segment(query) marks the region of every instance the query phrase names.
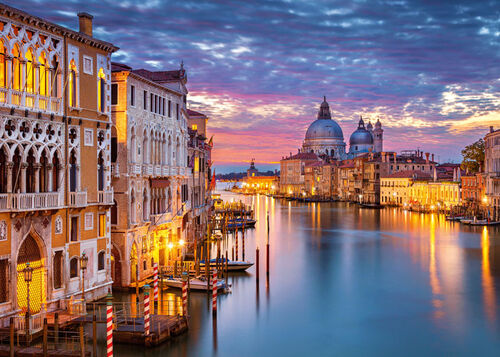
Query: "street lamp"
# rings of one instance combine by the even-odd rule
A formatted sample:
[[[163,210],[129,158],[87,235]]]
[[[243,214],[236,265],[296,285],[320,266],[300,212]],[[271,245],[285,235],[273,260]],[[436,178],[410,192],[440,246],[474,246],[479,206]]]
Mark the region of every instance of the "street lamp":
[[[84,277],[85,271],[87,267],[88,259],[85,252],[83,252],[81,257],[80,258],[80,266],[82,273],[82,300],[84,305],[85,303],[85,294],[84,283],[85,279]]]
[[[27,261],[26,266],[23,270],[24,275],[24,279],[27,284],[27,314],[30,315],[30,283],[32,280],[33,268],[31,267],[29,261],[28,263]]]

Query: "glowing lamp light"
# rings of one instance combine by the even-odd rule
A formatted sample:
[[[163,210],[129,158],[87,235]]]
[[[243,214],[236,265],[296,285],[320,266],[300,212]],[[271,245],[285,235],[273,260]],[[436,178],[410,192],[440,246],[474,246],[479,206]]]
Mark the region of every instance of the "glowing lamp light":
[[[430,210],[434,210],[435,208],[435,206],[433,204],[430,208],[432,209]]]
[[[33,271],[34,269],[31,267],[29,261],[28,263],[27,261],[26,266],[23,270],[25,283],[26,281],[27,283],[32,281],[32,277]]]
[[[87,268],[88,258],[88,257],[85,252],[83,252],[81,257],[80,258],[81,269],[84,270]]]
[[[484,204],[487,204],[488,203],[488,199],[485,195],[485,198],[484,196],[482,200]]]
[[[179,245],[182,246],[186,243],[185,242],[182,238],[179,242]]]
[[[306,196],[306,193],[304,192],[301,194],[304,196]]]
[[[168,248],[171,249],[172,249],[174,245],[173,244],[171,241],[168,245]]]

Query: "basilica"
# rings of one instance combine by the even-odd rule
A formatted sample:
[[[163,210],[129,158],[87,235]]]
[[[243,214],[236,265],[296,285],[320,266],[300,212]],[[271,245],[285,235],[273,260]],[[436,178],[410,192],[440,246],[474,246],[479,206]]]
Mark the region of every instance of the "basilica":
[[[301,151],[307,153],[312,152],[320,156],[327,156],[333,159],[341,160],[353,158],[365,153],[372,152],[382,152],[383,148],[383,131],[382,126],[379,120],[375,123],[375,129],[369,121],[365,128],[364,120],[360,118],[357,129],[351,135],[349,141],[349,151],[347,152],[342,129],[336,121],[332,119],[328,102],[325,97],[323,102],[321,103],[317,119],[308,127]]]

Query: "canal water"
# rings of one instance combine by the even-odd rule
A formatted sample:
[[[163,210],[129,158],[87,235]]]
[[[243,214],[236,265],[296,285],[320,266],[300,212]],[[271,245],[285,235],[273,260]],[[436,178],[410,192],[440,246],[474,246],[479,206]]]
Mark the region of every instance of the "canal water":
[[[442,215],[413,213],[391,208],[381,210],[361,208],[355,204],[341,203],[300,203],[260,196],[245,196],[223,193],[223,198],[242,200],[254,206],[258,221],[255,229],[247,231],[245,242],[245,259],[253,262],[257,245],[261,250],[260,283],[257,287],[254,267],[246,273],[231,276],[232,293],[220,297],[216,321],[212,317],[207,294],[192,292],[189,309],[191,317],[189,333],[157,348],[148,350],[134,346],[115,345],[115,356],[401,356],[452,356],[467,355],[498,356],[500,349],[500,232],[498,228],[469,227],[446,221]],[[266,212],[270,215],[270,277],[267,285],[265,276]],[[181,295],[175,291],[167,295],[175,300]],[[120,296],[125,300],[134,297]]]

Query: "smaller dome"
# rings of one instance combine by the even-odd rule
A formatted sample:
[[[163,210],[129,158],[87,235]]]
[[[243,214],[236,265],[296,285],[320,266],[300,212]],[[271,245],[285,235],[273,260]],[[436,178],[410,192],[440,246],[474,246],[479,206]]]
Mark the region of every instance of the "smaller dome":
[[[369,122],[367,125],[366,129],[369,131],[370,131],[374,128],[373,127],[370,121]]]
[[[377,121],[375,125],[375,128],[381,128],[381,124],[382,125],[379,119],[377,119]]]
[[[372,145],[373,143],[373,137],[371,133],[367,130],[365,129],[364,122],[362,118],[360,118],[360,119],[357,130],[353,132],[350,138],[350,145]]]

